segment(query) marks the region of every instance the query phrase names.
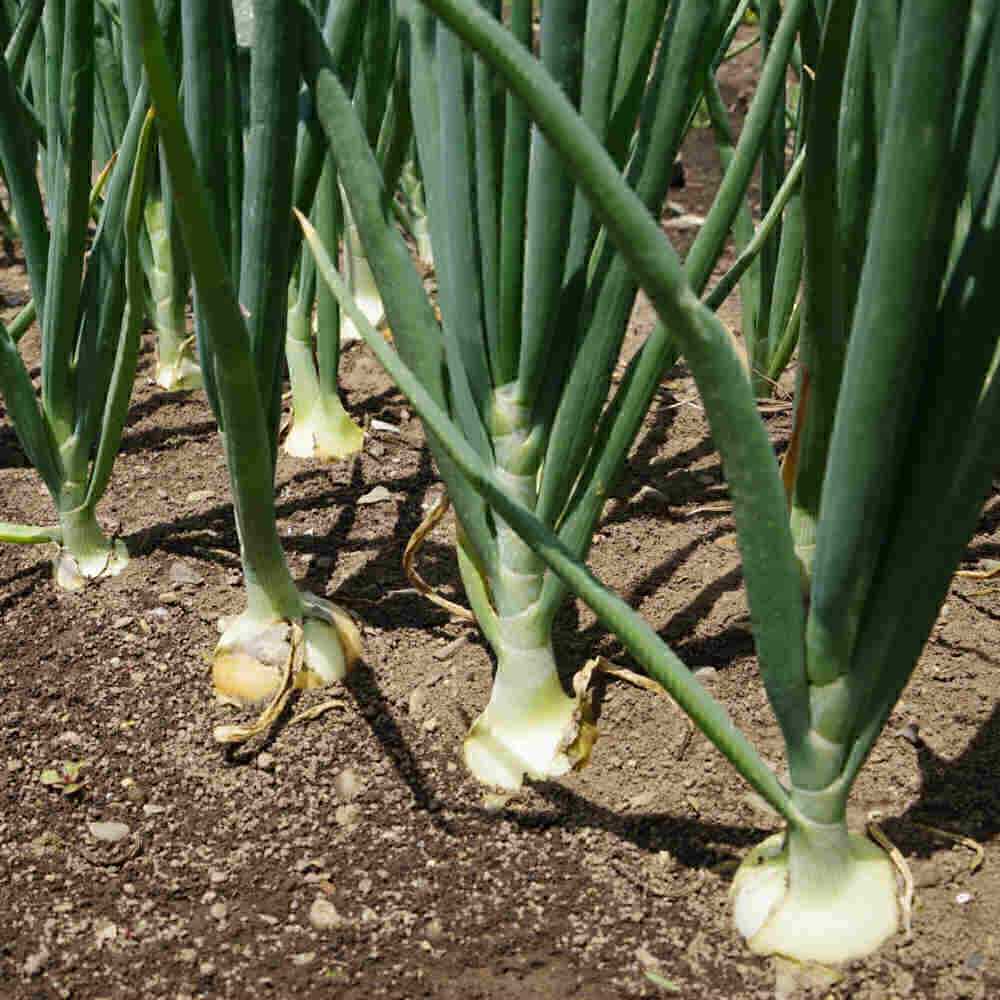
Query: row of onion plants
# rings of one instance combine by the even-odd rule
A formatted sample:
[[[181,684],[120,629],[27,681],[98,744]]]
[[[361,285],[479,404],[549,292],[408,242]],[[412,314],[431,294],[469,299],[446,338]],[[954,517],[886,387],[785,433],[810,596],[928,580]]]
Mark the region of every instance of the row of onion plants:
[[[0,332],[0,388],[24,450],[54,497],[58,527],[0,526],[0,539],[59,542],[63,583],[118,569],[125,550],[101,534],[95,516],[123,431],[144,313],[173,328],[181,380],[198,378],[183,318],[190,269],[200,373],[226,449],[248,604],[221,636],[213,666],[217,694],[243,704],[269,700],[284,686],[333,684],[360,652],[357,628],[339,608],[295,586],[276,530],[274,487],[286,360],[294,397],[290,450],[339,457],[361,445],[335,389],[341,329],[355,327],[418,411],[457,518],[455,549],[467,600],[498,662],[490,700],[463,743],[465,764],[484,783],[511,789],[585,763],[595,737],[584,674],[566,691],[552,621],[570,593],[584,600],[788,825],[750,854],[734,882],[735,922],[754,950],[840,962],[876,949],[899,925],[895,877],[886,854],[845,825],[849,790],[913,670],[992,479],[997,335],[988,321],[985,282],[997,250],[999,137],[990,122],[1000,99],[1000,21],[990,0],[796,1],[759,3],[761,77],[736,142],[716,78],[749,5],[745,0],[545,0],[404,0],[372,6],[359,0],[264,0],[216,9],[197,0],[25,1],[0,63],[0,155],[43,336],[40,395],[16,347],[27,318]],[[789,778],[784,784],[673,652],[584,565],[594,529],[664,374],[681,356],[695,378],[729,482],[761,675],[785,741]],[[703,106],[715,131],[725,173],[703,225],[682,262],[659,225],[676,153]],[[799,341],[793,442],[780,469],[757,407]],[[617,383],[614,375],[640,288],[660,319]],[[739,283],[749,372],[715,311]],[[433,252],[438,294],[432,299],[399,222]],[[92,164],[117,150],[104,190],[91,187]],[[755,229],[747,197],[759,166],[763,217]],[[738,259],[709,289],[731,233]],[[789,67],[802,86],[788,103]]]

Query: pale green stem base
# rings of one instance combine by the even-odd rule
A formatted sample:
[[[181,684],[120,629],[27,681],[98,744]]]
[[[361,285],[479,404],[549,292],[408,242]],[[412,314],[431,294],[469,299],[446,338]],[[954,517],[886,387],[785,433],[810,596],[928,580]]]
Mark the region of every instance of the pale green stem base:
[[[808,592],[811,583],[813,562],[815,557],[816,539],[816,522],[815,518],[799,507],[793,506],[790,517],[790,525],[795,553],[799,561],[805,591]]]
[[[157,303],[157,356],[155,374],[155,383],[167,391],[185,391],[203,387],[203,374],[194,354],[194,336],[180,336],[163,322],[160,315],[159,303]]]
[[[551,620],[539,607],[545,568],[537,556],[501,519],[497,518],[497,564],[492,574],[489,588],[496,605],[497,617],[488,623],[494,634],[490,639],[497,657],[497,669],[488,706],[471,728],[462,747],[467,768],[483,783],[510,790],[520,789],[525,776],[535,779],[558,778],[586,761],[593,741],[585,728],[591,720],[586,692],[567,696],[559,679],[551,642]],[[533,507],[535,498],[537,463],[533,461],[527,412],[516,403],[512,386],[495,392],[494,439],[499,475],[511,493]]]
[[[128,566],[129,558],[126,546],[122,541],[109,539],[98,524],[94,511],[87,507],[76,507],[60,514],[60,527],[62,542],[53,561],[55,583],[64,590],[75,591],[84,588],[88,581],[121,573]]]
[[[384,307],[370,266],[364,253],[356,226],[352,223],[345,228],[345,245],[344,254],[347,282],[361,311],[373,326],[378,328],[385,318]],[[344,315],[341,321],[341,341],[345,342],[360,339],[360,335],[349,317]]]
[[[774,835],[752,850],[740,866],[732,886],[734,922],[753,952],[783,956],[797,961],[836,965],[872,954],[899,930],[900,914],[895,870],[887,854],[865,837],[849,833],[845,823],[818,824],[805,821],[785,833]]]
[[[433,266],[434,258],[428,221],[425,215],[413,215],[413,235],[415,241],[418,258],[428,266]]]
[[[328,395],[322,392],[313,357],[312,345],[289,335],[286,339],[286,351],[292,394],[292,423],[283,444],[284,453],[299,458],[336,459],[344,458],[359,452],[363,446],[364,431],[350,419],[337,394]]]
[[[154,322],[157,335],[157,359],[155,375],[156,384],[169,391],[192,390],[203,386],[203,375],[194,355],[194,337],[186,333],[186,295],[182,299],[176,294],[171,249],[161,201],[152,199],[147,202],[145,216],[153,261],[148,277],[155,306]]]
[[[463,743],[463,758],[470,772],[483,784],[508,790],[519,790],[525,777],[540,780],[560,777],[583,761],[577,746],[586,711],[583,701],[566,696],[559,678],[550,641],[540,636],[529,611],[523,618],[500,618],[497,622],[498,643],[494,646],[498,662],[490,699],[485,711],[475,720]]]

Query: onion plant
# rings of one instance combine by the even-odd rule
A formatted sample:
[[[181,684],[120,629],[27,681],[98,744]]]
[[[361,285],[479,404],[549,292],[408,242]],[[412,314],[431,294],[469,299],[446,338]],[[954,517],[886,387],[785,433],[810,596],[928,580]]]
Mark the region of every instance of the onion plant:
[[[361,450],[364,433],[345,410],[338,391],[338,374],[342,331],[341,314],[336,302],[326,289],[318,286],[311,256],[304,253],[291,287],[285,346],[292,400],[291,422],[282,447],[287,454],[302,458],[344,458]],[[314,219],[318,228],[333,245],[339,245],[342,231],[341,197],[335,171],[328,163],[321,176],[314,208]]]
[[[273,495],[280,396],[280,369],[290,269],[298,240],[292,230],[293,178],[297,168],[316,179],[322,167],[322,151],[316,147],[297,163],[294,158],[298,117],[300,10],[276,0],[255,0],[249,84],[249,126],[245,144],[240,119],[241,96],[232,8],[212,9],[198,0],[181,0],[185,116],[179,109],[178,89],[152,0],[126,0],[128,43],[142,54],[180,227],[189,255],[194,282],[197,326],[208,394],[223,433],[245,577],[247,607],[223,632],[212,663],[215,689],[222,698],[243,704],[267,700],[278,689],[284,665],[303,658],[298,684],[327,685],[341,678],[359,651],[359,635],[347,615],[321,598],[300,591],[291,576],[277,532]],[[295,646],[301,628],[302,649]]]
[[[456,38],[416,3],[403,3],[414,131],[426,196],[439,293],[440,334],[432,308],[398,234],[368,146],[314,23],[305,40],[305,72],[365,250],[381,291],[398,349],[483,461],[491,463],[511,491],[582,559],[610,486],[618,474],[663,372],[677,356],[671,338],[662,327],[606,406],[638,284],[552,149],[516,100],[499,98],[495,78],[484,62],[468,60]],[[472,773],[488,784],[516,789],[525,777],[556,777],[587,758],[592,740],[585,691],[567,692],[560,680],[552,640],[552,624],[566,588],[502,517],[480,500],[432,437],[432,446],[457,514],[459,565],[467,596],[498,661],[491,699],[464,741],[464,758]],[[738,3],[581,3],[552,1],[541,12],[540,57],[599,141],[618,159],[627,184],[650,211],[660,211],[668,189],[674,158]],[[750,131],[739,162],[740,177],[727,188],[729,204],[717,213],[693,263],[707,282],[752,173],[757,132]],[[505,34],[520,47],[532,41],[532,3],[514,2]],[[773,64],[787,57],[804,4],[791,4]],[[777,93],[774,86],[762,88],[758,116],[766,118]],[[501,5],[488,4],[495,19]]]
[[[310,236],[323,274],[365,331],[366,339],[419,411],[440,452],[523,542],[584,600],[786,822],[786,829],[751,852],[733,882],[735,923],[754,950],[821,962],[845,961],[872,952],[897,930],[900,917],[894,871],[883,849],[847,829],[846,804],[851,787],[916,665],[996,470],[1000,385],[994,377],[1000,352],[989,283],[1000,242],[1000,140],[993,117],[1000,94],[1000,31],[995,5],[987,0],[906,0],[885,24],[886,5],[832,0],[820,25],[811,4],[804,30],[817,44],[816,121],[825,107],[835,120],[814,127],[849,131],[857,108],[838,99],[853,38],[888,27],[878,46],[867,46],[880,90],[869,105],[881,128],[839,139],[844,154],[853,159],[865,141],[874,142],[877,156],[861,258],[849,272],[815,247],[817,218],[806,195],[806,302],[823,295],[824,282],[850,291],[842,370],[822,479],[813,570],[806,602],[774,452],[730,338],[695,292],[661,228],[553,77],[475,0],[422,0],[493,68],[530,113],[677,340],[696,379],[730,485],[760,672],[786,744],[789,783],[783,784],[725,712],[643,620],[590,574],[575,551],[512,487],[504,469],[470,443],[400,339],[398,354],[363,323],[317,238]],[[806,173],[825,170],[829,203],[853,196],[828,150],[807,145]],[[431,345],[435,326],[414,297],[411,316]],[[333,105],[341,102],[331,73],[320,73],[316,86]],[[849,233],[828,206],[825,234],[841,240]],[[382,288],[394,327],[397,301]],[[346,115],[340,144],[352,149]]]
[[[341,341],[357,340],[357,334],[324,285],[317,288],[311,255],[305,254],[291,288],[286,345],[292,400],[292,419],[283,450],[296,457],[343,458],[360,450],[364,435],[343,408],[337,385]],[[386,188],[395,188],[411,136],[405,72],[397,71],[398,21],[393,3],[371,6],[362,18],[355,3],[331,11],[341,26],[337,33],[349,33],[344,78],[352,84],[354,106],[365,125],[367,137],[377,154]],[[385,312],[348,209],[342,200],[335,165],[327,159],[315,194],[314,220],[328,245],[337,246],[343,241],[344,269],[350,286],[370,321],[378,326]],[[300,150],[311,145],[313,123],[308,120],[300,126]],[[315,303],[315,328],[312,320]]]
[[[41,111],[46,122],[42,173],[48,198],[46,217],[36,164],[36,143],[6,59],[0,59],[0,153],[23,245],[33,302],[42,328],[41,390],[39,399],[10,331],[0,331],[0,385],[11,421],[27,456],[52,496],[59,522],[53,527],[40,528],[3,524],[0,539],[17,542],[56,542],[55,577],[60,587],[77,590],[87,579],[120,572],[129,560],[123,542],[108,538],[97,521],[96,508],[107,487],[119,446],[136,367],[142,312],[126,306],[127,246],[126,215],[142,203],[144,148],[140,141],[147,108],[146,94],[141,88],[133,102],[94,237],[90,240],[91,170],[94,143],[95,13],[93,1],[50,0],[44,7],[47,103]],[[130,202],[129,183],[134,170],[140,179]]]
[[[142,257],[149,294],[148,310],[156,336],[155,383],[170,391],[198,388],[202,383],[201,372],[194,353],[194,337],[187,332],[187,306],[190,281],[168,178],[163,167],[160,156],[151,169],[144,214]],[[97,124],[102,135],[101,158],[109,158],[120,143],[125,111],[135,97],[141,81],[141,58],[123,43],[120,19],[130,16],[127,7],[119,12],[116,7],[114,17],[108,9],[98,9],[98,24],[101,29],[95,41],[95,56],[97,67]],[[171,18],[178,7],[172,2],[161,6],[161,14]],[[179,32],[171,30],[172,48],[179,56]]]
[[[760,225],[755,231],[749,201],[744,200],[733,224],[734,243],[739,254],[738,264],[714,287],[708,301],[717,306],[732,290],[734,280],[739,280],[743,343],[755,393],[759,396],[770,396],[797,343],[800,313],[795,309],[801,280],[803,240],[799,188],[804,160],[801,155],[812,83],[796,58],[797,45],[789,62],[798,64],[796,100],[786,99],[786,80],[775,80],[777,96],[765,128],[760,165]],[[723,172],[730,168],[736,149],[732,126],[715,75],[707,76],[704,103],[716,138]],[[776,39],[780,10],[777,0],[765,0],[760,9],[760,51],[764,63]],[[786,149],[790,144],[797,155],[786,172]],[[728,40],[731,45],[737,24],[735,20]]]

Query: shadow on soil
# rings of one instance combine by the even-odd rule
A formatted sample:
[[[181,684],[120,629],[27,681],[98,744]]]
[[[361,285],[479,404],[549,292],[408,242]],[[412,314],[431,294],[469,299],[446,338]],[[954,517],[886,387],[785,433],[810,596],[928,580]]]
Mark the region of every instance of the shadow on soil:
[[[994,779],[1000,771],[1000,706],[996,706],[964,750],[951,761],[940,756],[922,739],[916,750],[923,783],[919,798],[901,818],[901,822],[912,821],[945,828],[953,832],[982,841],[992,838],[1000,831],[1000,792]],[[933,837],[934,847],[940,847],[943,842]],[[928,840],[922,837],[925,854]]]

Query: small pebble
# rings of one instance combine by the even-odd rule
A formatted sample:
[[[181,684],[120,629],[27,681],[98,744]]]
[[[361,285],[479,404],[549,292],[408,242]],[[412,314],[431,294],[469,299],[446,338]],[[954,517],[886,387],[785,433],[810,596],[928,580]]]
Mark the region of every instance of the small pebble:
[[[309,914],[309,921],[314,928],[319,931],[327,931],[341,926],[343,919],[340,915],[331,901],[323,897],[317,897],[312,904]]]
[[[393,496],[386,487],[380,485],[359,497],[356,503],[359,505],[369,505],[393,500]]]
[[[490,792],[486,792],[483,796],[483,805],[485,810],[489,813],[496,813],[504,809],[514,796],[509,794]]]
[[[955,898],[955,902],[960,905],[964,905],[967,904],[973,900],[973,893],[963,891],[957,894]]]
[[[359,807],[355,804],[346,804],[338,807],[335,812],[335,818],[338,825],[350,829],[357,825],[360,821],[361,811]]]
[[[168,576],[171,583],[175,585],[197,585],[203,583],[203,578],[195,569],[185,562],[176,560],[170,564],[168,571]]]
[[[266,771],[272,770],[275,764],[275,759],[273,755],[267,752],[261,752],[256,759],[256,766],[259,770]]]
[[[210,908],[210,914],[214,919],[222,921],[227,916],[228,910],[226,904],[220,901],[213,904]]]
[[[138,785],[134,779],[130,777],[125,777],[120,783],[129,801],[139,804],[145,802],[146,796],[144,790]]]
[[[657,505],[669,505],[668,497],[661,491],[647,484],[641,487],[635,496],[635,500],[641,503],[646,502]]]
[[[439,661],[444,661],[451,658],[457,651],[469,641],[468,635],[462,635],[441,648],[432,653],[433,657]]]
[[[350,768],[346,768],[337,774],[334,780],[334,788],[339,798],[345,802],[350,802],[357,798],[362,789],[362,783],[356,772]]]
[[[125,839],[130,835],[131,831],[129,826],[123,823],[112,821],[107,822],[92,822],[87,825],[91,836],[100,841],[110,843],[115,843]]]
[[[657,969],[660,965],[660,961],[647,949],[643,947],[639,947],[634,951],[635,958],[644,969]]]
[[[40,974],[45,967],[49,959],[49,951],[43,947],[38,952],[34,953],[27,958],[23,964],[22,969],[25,976],[30,977],[34,977]]]
[[[422,686],[417,686],[410,694],[408,704],[409,714],[412,716],[418,716],[422,714],[426,706],[428,697],[428,693],[426,688]]]

